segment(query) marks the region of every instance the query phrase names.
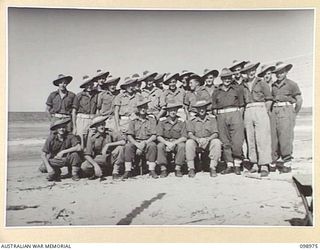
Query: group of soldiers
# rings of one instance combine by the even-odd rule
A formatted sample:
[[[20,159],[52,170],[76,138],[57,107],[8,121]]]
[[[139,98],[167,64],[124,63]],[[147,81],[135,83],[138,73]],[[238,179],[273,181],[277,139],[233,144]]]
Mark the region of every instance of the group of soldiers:
[[[41,172],[48,173],[47,180],[58,181],[62,178],[71,178],[76,181],[84,177],[103,180],[108,171],[112,172],[113,179],[126,179],[130,177],[138,159],[145,159],[151,178],[166,177],[169,172],[168,166],[173,163],[176,177],[183,177],[183,169],[186,165],[189,178],[196,175],[196,161],[204,154],[209,161],[210,177],[216,177],[218,162],[224,161],[227,167],[220,173],[241,175],[241,170],[244,165],[252,173],[260,173],[260,177],[267,177],[270,171],[276,171],[278,161],[282,161],[282,167],[278,168],[281,173],[287,173],[291,171],[295,118],[302,105],[302,99],[299,85],[286,77],[293,65],[279,62],[274,65],[265,65],[257,72],[260,63],[235,60],[229,68],[223,68],[220,73],[216,69],[210,70],[206,69],[202,75],[187,71],[163,74],[145,71],[142,76],[135,74],[122,80],[119,89],[120,77],[112,77],[109,72],[98,70],[94,77],[84,76],[80,87],[84,90],[76,95],[66,88],[72,80],[71,76],[61,75],[52,83],[59,88],[50,94],[46,102],[48,114],[51,122],[50,133],[43,148]],[[61,175],[61,167],[68,167],[68,174]],[[217,84],[218,76],[222,81]]]

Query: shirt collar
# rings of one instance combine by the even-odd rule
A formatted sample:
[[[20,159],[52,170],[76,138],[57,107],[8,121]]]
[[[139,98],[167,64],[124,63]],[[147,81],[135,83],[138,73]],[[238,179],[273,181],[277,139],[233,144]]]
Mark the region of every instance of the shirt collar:
[[[210,118],[208,114],[207,114],[205,118],[203,119],[202,119],[197,115],[195,116],[196,120],[197,121],[201,121],[202,122],[210,120]]]
[[[279,88],[284,87],[282,86],[286,85],[287,81],[287,78],[283,79],[280,83],[278,80],[273,83],[272,82],[272,86]]]

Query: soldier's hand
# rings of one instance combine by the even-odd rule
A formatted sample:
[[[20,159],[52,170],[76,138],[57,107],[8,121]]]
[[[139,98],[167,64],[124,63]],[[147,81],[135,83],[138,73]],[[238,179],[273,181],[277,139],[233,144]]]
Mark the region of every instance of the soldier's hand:
[[[60,158],[62,158],[64,153],[62,151],[58,153],[55,157],[56,158],[62,159]]]
[[[142,155],[143,153],[143,151],[138,148],[136,151],[137,156],[138,155]]]
[[[100,177],[102,176],[102,172],[100,166],[97,164],[95,164],[94,167],[95,176]]]

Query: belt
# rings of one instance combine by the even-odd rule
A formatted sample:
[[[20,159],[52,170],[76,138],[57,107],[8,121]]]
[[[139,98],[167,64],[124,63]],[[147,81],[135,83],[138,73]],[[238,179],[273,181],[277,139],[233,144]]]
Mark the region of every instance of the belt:
[[[265,107],[265,103],[263,102],[255,102],[251,103],[248,103],[246,106],[246,108],[257,107]]]
[[[273,107],[281,107],[294,105],[292,103],[288,102],[277,102],[273,104]]]
[[[241,109],[237,107],[229,107],[231,108],[226,108],[220,109],[217,111],[219,115],[220,114],[227,113],[239,111]]]
[[[120,119],[126,120],[130,119],[130,116],[120,116]]]
[[[62,114],[56,113],[51,115],[53,116],[51,117],[62,118],[68,118],[72,116],[69,114]]]
[[[95,115],[94,114],[90,114],[78,113],[77,116],[78,117],[86,119],[91,119],[95,117]]]

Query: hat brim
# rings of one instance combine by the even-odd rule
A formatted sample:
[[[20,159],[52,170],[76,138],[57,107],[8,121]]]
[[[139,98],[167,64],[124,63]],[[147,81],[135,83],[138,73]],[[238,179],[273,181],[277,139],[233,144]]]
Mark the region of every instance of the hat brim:
[[[262,71],[256,76],[261,77],[263,77],[267,71],[269,71],[273,72],[274,71],[276,67],[274,66],[270,66],[268,67]]]
[[[202,76],[203,79],[209,75],[211,74],[212,75],[216,78],[217,76],[218,78],[219,72],[218,70],[212,70],[208,72]]]
[[[126,82],[121,84],[120,87],[121,89],[125,89],[125,86],[134,85],[137,81],[137,79],[133,79],[135,80],[132,79],[130,80],[129,80]]]
[[[231,71],[234,71],[236,67],[240,67],[238,66],[243,67],[244,67],[245,64],[249,62],[245,61],[242,61],[242,62],[237,63],[239,64],[234,65],[229,68]]]
[[[162,108],[165,110],[174,109],[174,108],[178,109],[184,107],[180,104],[176,104],[176,105],[169,106]]]
[[[87,85],[92,84],[94,83],[92,78],[90,79],[89,79],[80,85],[80,88],[85,88]]]
[[[136,105],[137,108],[149,103],[150,102],[152,102],[150,100],[146,100],[146,101],[141,102]]]
[[[195,73],[191,72],[184,72],[186,73],[180,74],[179,79],[180,81],[183,77],[188,76],[189,76]]]
[[[164,80],[163,83],[166,85],[168,85],[168,82],[172,79],[180,80],[179,79],[179,74],[177,73],[172,75],[169,77],[170,78]]]
[[[59,127],[66,126],[70,121],[71,123],[71,119],[69,118],[68,118],[64,120],[61,120],[61,122],[57,124],[54,124],[50,126],[50,130],[53,131],[59,128]]]
[[[56,86],[60,85],[59,84],[62,80],[66,80],[66,83],[67,85],[72,81],[73,77],[71,76],[67,76],[60,78],[53,81],[53,84]]]
[[[197,106],[196,104],[191,107],[195,108],[206,107],[210,105],[211,103],[212,102],[208,102],[200,105],[198,104]]]
[[[233,78],[231,77],[235,74],[232,72],[230,73],[222,74],[221,73],[220,78]]]
[[[252,70],[255,70],[259,67],[260,63],[255,63],[257,64],[253,64],[247,67],[244,67],[240,72],[240,73],[244,73]]]
[[[104,72],[100,73],[91,79],[94,81],[98,80],[102,78],[106,78],[109,74],[111,72]]]
[[[89,127],[92,128],[96,126],[96,125],[101,123],[107,120],[108,118],[108,116],[103,116],[103,118],[102,118],[98,120],[97,120],[90,125]]]
[[[194,74],[195,75],[191,75],[188,79],[188,83],[193,79],[195,79],[199,81],[200,85],[200,86],[204,85],[204,82],[202,77],[198,75]]]
[[[271,73],[276,73],[284,69],[288,72],[289,71],[292,69],[293,65],[291,64],[287,64],[283,66],[278,68],[276,66],[275,70]]]
[[[121,78],[119,76],[118,78],[114,78],[106,81],[103,85],[104,86],[118,84]]]
[[[155,73],[151,73],[145,76],[143,76],[138,80],[141,81],[145,81],[149,78],[153,78],[154,81],[155,79],[154,78],[156,77],[158,73],[154,72]]]

